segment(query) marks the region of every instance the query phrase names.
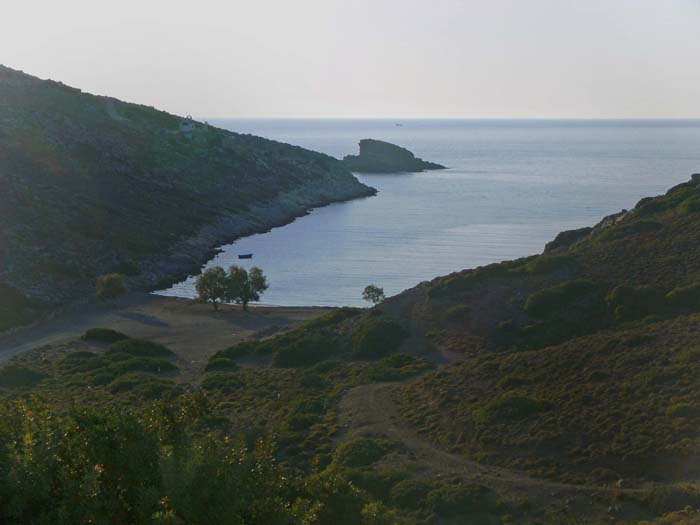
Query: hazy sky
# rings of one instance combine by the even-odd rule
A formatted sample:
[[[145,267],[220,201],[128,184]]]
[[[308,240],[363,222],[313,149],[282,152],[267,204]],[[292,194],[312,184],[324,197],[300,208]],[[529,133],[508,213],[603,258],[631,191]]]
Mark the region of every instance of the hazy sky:
[[[700,0],[460,0],[187,0],[49,0],[0,0],[0,63],[45,78],[52,78],[88,91],[151,105],[176,113],[212,117],[286,117],[585,118],[700,118]]]

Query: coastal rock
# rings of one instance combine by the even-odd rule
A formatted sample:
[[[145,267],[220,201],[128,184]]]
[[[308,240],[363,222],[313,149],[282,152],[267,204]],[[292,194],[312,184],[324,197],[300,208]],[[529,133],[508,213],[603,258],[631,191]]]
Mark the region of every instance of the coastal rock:
[[[421,172],[425,170],[446,169],[444,166],[415,157],[413,153],[402,147],[383,141],[371,139],[364,139],[359,142],[360,155],[346,155],[342,161],[349,171],[369,173]]]

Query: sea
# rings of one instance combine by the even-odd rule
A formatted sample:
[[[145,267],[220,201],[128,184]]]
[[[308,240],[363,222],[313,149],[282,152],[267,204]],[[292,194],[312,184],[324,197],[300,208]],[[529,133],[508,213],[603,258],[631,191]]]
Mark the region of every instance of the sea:
[[[388,297],[426,280],[460,270],[539,253],[558,232],[597,223],[603,216],[633,207],[642,197],[658,195],[700,171],[700,120],[393,120],[209,119],[212,124],[240,133],[248,133],[319,151],[338,158],[358,152],[358,140],[365,138],[381,139],[408,148],[418,157],[448,166],[446,170],[386,175],[355,174],[363,182],[377,189],[378,195],[315,209],[291,223],[268,232],[241,238],[226,247],[205,266],[260,266],[271,283],[261,303],[284,306],[363,306],[362,291],[368,283],[382,287]],[[156,293],[170,296],[195,297],[194,276]],[[238,254],[253,253],[252,260],[238,260]]]

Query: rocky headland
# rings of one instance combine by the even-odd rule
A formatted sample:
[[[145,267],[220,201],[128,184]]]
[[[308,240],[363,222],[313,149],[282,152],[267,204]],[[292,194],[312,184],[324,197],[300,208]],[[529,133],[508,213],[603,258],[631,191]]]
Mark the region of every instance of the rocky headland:
[[[231,132],[148,107],[88,94],[59,82],[43,80],[0,65],[0,283],[0,295],[12,304],[0,298],[0,311],[16,312],[16,304],[52,307],[92,295],[96,276],[116,271],[127,276],[128,289],[149,290],[197,271],[217,246],[241,236],[283,225],[313,208],[334,202],[372,195],[377,191],[359,182],[341,162],[329,156],[271,140]]]
[[[372,173],[421,172],[427,170],[445,169],[445,166],[417,158],[412,152],[402,147],[383,141],[372,139],[364,139],[359,142],[360,155],[346,155],[342,161],[346,168],[353,172]]]

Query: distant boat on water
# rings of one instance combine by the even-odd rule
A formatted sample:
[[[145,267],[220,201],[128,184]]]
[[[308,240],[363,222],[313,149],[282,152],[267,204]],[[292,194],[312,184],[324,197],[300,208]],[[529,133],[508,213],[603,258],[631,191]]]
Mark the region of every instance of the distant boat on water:
[[[238,259],[251,259],[253,258],[253,254],[251,253],[247,253],[249,254],[240,254],[238,255]]]

